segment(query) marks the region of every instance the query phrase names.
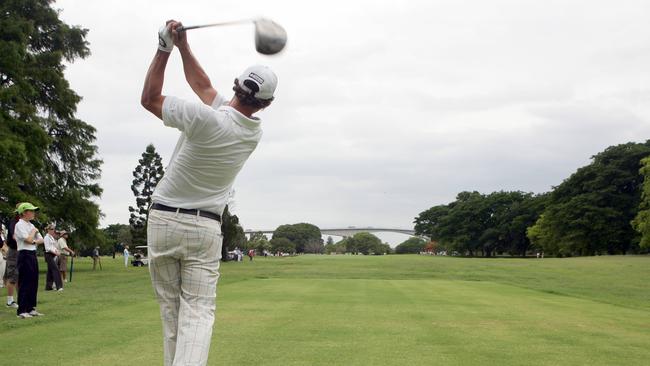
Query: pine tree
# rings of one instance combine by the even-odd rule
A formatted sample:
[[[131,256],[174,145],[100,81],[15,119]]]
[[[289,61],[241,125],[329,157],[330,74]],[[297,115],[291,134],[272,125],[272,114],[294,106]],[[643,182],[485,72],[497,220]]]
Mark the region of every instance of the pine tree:
[[[91,199],[100,196],[102,191],[97,182],[100,176],[101,160],[97,158],[97,148],[94,144],[96,128],[74,117],[81,97],[71,90],[64,76],[64,61],[71,62],[78,58],[84,58],[90,54],[86,37],[88,30],[67,25],[60,20],[57,11],[51,8],[52,0],[5,0],[0,3],[0,100],[0,216],[10,215],[17,201],[30,201],[41,207],[41,221],[56,220],[59,227],[74,231],[71,240],[83,243],[100,244],[102,236],[98,228],[100,212],[98,206]]]
[[[131,189],[136,199],[136,207],[129,206],[130,216],[129,221],[134,244],[139,245],[146,245],[146,229],[148,214],[148,209],[151,203],[151,196],[157,184],[162,178],[164,174],[162,159],[155,149],[154,144],[149,144],[146,149],[133,172],[133,178]]]

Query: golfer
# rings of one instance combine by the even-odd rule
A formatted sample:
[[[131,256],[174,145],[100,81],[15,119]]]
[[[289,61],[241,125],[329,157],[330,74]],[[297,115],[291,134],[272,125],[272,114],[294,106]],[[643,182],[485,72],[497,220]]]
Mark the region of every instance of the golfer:
[[[164,365],[206,365],[210,346],[215,313],[216,289],[222,242],[221,218],[236,176],[258,144],[262,134],[260,119],[252,115],[271,104],[278,79],[269,68],[262,66],[251,66],[234,83],[235,96],[229,101],[212,87],[210,80],[191,52],[184,32],[175,32],[181,23],[170,21],[159,30],[159,46],[145,78],[141,102],[144,107],[163,121],[165,126],[176,128],[182,132],[165,174],[154,191],[148,219],[147,235],[152,283],[160,305],[163,327]],[[166,65],[174,44],[180,52],[186,80],[203,103],[185,101],[175,97],[161,95]]]

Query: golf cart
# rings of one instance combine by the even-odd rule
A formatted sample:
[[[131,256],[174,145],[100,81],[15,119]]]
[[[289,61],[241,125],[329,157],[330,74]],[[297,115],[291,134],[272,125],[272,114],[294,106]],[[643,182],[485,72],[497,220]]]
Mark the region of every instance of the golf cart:
[[[133,266],[137,267],[148,266],[149,262],[149,260],[146,255],[147,251],[147,246],[137,246],[135,247],[136,251],[134,255],[133,254],[133,259],[131,262]]]

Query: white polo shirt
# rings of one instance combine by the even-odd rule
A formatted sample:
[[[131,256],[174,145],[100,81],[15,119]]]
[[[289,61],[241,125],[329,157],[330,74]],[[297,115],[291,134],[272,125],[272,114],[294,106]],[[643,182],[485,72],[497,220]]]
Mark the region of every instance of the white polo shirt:
[[[227,203],[236,177],[250,155],[255,149],[262,136],[261,121],[256,118],[248,118],[230,106],[225,105],[227,101],[221,95],[217,95],[211,107],[201,103],[188,102],[172,96],[165,97],[162,109],[163,122],[167,126],[179,129],[182,133],[165,173],[152,195],[152,202],[180,208],[207,210],[221,215]]]
[[[14,237],[17,243],[17,251],[24,250],[36,251],[36,245],[25,243],[25,239],[28,238],[31,232],[35,227],[31,222],[20,219],[15,226],[14,233]],[[41,234],[37,232],[34,236],[33,239],[37,240],[42,238]]]
[[[58,255],[57,243],[55,238],[48,233],[45,237],[44,240],[44,246],[45,252],[47,252],[53,254]]]
[[[62,237],[61,237],[57,240],[56,245],[56,247],[60,254],[67,255],[69,255],[69,253],[63,249],[68,248],[66,239]]]

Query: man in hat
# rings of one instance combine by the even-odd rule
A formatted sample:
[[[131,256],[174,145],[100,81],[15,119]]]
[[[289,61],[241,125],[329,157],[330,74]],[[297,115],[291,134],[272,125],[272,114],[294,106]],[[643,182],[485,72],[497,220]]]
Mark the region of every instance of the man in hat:
[[[58,291],[63,291],[63,286],[61,274],[60,274],[57,262],[60,253],[57,247],[56,228],[54,224],[49,224],[46,229],[47,233],[44,239],[45,259],[47,265],[47,269],[45,289],[47,292],[55,289]]]
[[[68,231],[63,230],[58,233],[57,248],[59,250],[60,254],[58,258],[58,265],[61,275],[63,282],[68,282],[67,277],[67,262],[68,256],[74,256],[75,252],[67,245]]]
[[[36,253],[37,245],[44,244],[44,239],[33,224],[30,221],[34,219],[39,208],[25,201],[18,206],[17,211],[20,216],[20,220],[16,223],[14,235],[17,243],[18,253],[17,259],[18,281],[18,304],[17,313],[18,317],[24,319],[43,315],[36,310],[38,285],[38,263]]]
[[[214,320],[216,290],[222,242],[221,218],[235,179],[262,136],[261,121],[253,114],[270,105],[274,98],[277,77],[268,67],[256,65],[247,69],[234,83],[235,96],[229,101],[214,89],[208,77],[191,52],[185,33],[175,31],[182,24],[170,20],[159,32],[159,47],[146,76],[141,99],[142,105],[163,122],[165,126],[176,128],[182,132],[164,176],[158,184],[152,196],[152,204],[148,218],[147,235],[152,283],[159,302],[163,321],[164,365],[206,365],[208,356]],[[179,49],[187,82],[203,103],[188,102],[178,98],[161,95],[167,61],[175,45]]]

